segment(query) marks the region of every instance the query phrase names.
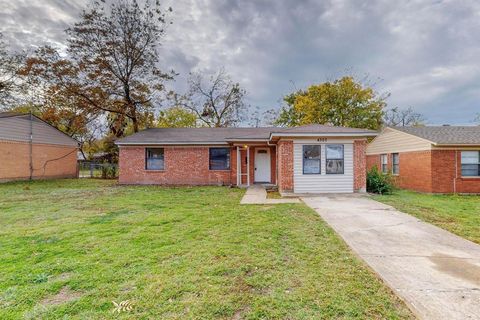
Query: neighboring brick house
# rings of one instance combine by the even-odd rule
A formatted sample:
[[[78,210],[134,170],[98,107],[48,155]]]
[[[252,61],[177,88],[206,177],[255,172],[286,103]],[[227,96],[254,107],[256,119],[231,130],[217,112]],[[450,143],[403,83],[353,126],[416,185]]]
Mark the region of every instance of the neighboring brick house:
[[[401,188],[430,193],[480,193],[480,126],[427,126],[423,127],[387,127],[367,146],[367,168],[377,167],[384,172],[390,172],[394,175],[397,186]]]
[[[369,130],[318,125],[309,125],[300,127],[286,128],[164,128],[148,129],[116,141],[119,148],[119,182],[123,184],[201,185],[226,185],[247,186],[254,183],[264,183],[278,185],[280,192],[309,193],[325,193],[365,191],[366,151],[366,139],[378,133]]]
[[[0,114],[0,181],[35,179],[62,178],[72,178],[77,177],[77,158],[78,142],[37,117],[26,114],[11,113],[5,112]]]

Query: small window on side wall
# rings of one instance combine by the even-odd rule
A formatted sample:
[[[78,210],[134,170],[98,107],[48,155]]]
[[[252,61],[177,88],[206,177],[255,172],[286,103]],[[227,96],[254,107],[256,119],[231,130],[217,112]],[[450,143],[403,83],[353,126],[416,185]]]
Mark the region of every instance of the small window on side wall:
[[[209,151],[209,169],[212,170],[229,170],[230,168],[230,149],[228,148],[210,148]]]
[[[344,145],[326,145],[326,174],[344,174]]]
[[[397,175],[399,175],[399,154],[397,153],[392,153],[392,174]]]
[[[461,170],[462,176],[467,177],[476,177],[480,176],[480,151],[461,151]]]
[[[388,173],[388,159],[387,154],[383,154],[380,156],[381,160],[381,171],[384,173]]]
[[[303,145],[303,174],[321,174],[321,145]]]
[[[145,169],[148,170],[164,170],[164,148],[147,148],[146,151],[146,160]]]

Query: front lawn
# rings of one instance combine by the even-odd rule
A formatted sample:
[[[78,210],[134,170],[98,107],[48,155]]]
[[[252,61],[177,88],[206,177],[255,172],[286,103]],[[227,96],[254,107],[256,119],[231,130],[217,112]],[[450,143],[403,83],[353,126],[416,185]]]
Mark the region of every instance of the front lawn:
[[[401,211],[408,213],[428,222],[438,226],[467,239],[480,244],[480,196],[470,195],[439,195],[425,194],[403,190],[399,190],[390,195],[374,196],[375,200],[391,205]]]
[[[20,182],[0,185],[0,319],[59,319],[99,319],[112,318],[135,319],[280,319],[359,318],[368,319],[413,317],[408,310],[349,250],[333,231],[311,210],[301,203],[270,206],[240,206],[239,201],[244,191],[222,187],[165,188],[150,186],[117,186],[115,181],[89,180],[58,180],[54,181]],[[125,308],[115,308],[113,302],[127,301]]]

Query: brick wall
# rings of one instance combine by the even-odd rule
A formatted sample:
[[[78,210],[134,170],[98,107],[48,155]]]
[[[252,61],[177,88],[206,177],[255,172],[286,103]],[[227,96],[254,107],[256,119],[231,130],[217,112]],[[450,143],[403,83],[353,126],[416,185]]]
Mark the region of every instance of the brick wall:
[[[399,175],[395,178],[397,186],[401,188],[424,192],[432,192],[432,155],[431,151],[417,151],[415,152],[405,152],[399,154]],[[390,154],[388,158],[389,164],[389,169],[391,169],[392,157]]]
[[[189,147],[173,146],[164,148],[165,170],[159,171],[145,170],[145,147],[120,147],[119,154],[119,183],[124,184],[141,184],[186,185],[227,185],[236,184],[236,172],[233,170],[209,170],[209,147]],[[231,168],[235,165],[236,169],[236,156],[235,151],[232,147],[231,152]]]
[[[33,169],[33,179],[62,178],[73,178],[77,177],[77,148],[67,146],[40,144],[34,144],[32,147]],[[0,181],[17,180],[29,179],[30,174],[30,143],[9,141],[0,141]]]
[[[371,170],[373,167],[377,167],[378,170],[380,170],[381,166],[380,159],[380,155],[367,155],[366,158],[366,168],[367,172]]]
[[[354,156],[353,160],[354,170],[354,191],[359,192],[366,192],[366,173],[367,161],[365,151],[366,153],[366,144],[367,146],[366,140],[355,140],[354,143]]]
[[[440,193],[451,193],[455,192],[460,193],[480,193],[480,178],[472,178],[462,177],[461,170],[461,151],[451,150],[432,150],[432,168],[433,192]]]
[[[430,192],[441,193],[454,193],[455,166],[455,151],[451,150],[431,150],[432,156],[432,188]]]
[[[432,192],[432,167],[431,162],[432,156],[430,151],[418,151],[414,152],[407,152],[399,153],[399,175],[394,177],[396,186],[403,189],[408,189],[423,192]],[[380,155],[367,155],[367,170],[370,170],[374,165],[381,171],[381,164]],[[387,154],[388,160],[388,164],[387,166],[390,173],[392,169],[392,154]]]
[[[278,141],[277,153],[278,152],[277,158],[279,166],[278,178],[278,186],[280,191],[293,191],[293,186],[294,182],[293,179],[293,160],[294,162],[293,153],[293,141]]]

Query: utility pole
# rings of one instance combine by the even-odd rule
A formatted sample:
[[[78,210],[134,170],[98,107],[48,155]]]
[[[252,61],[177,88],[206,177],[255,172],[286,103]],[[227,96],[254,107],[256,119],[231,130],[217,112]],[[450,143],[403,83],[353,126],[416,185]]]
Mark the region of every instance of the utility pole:
[[[29,150],[30,168],[30,173],[29,180],[32,180],[33,176],[33,115],[31,109],[29,114],[30,120],[30,129],[29,146]]]

